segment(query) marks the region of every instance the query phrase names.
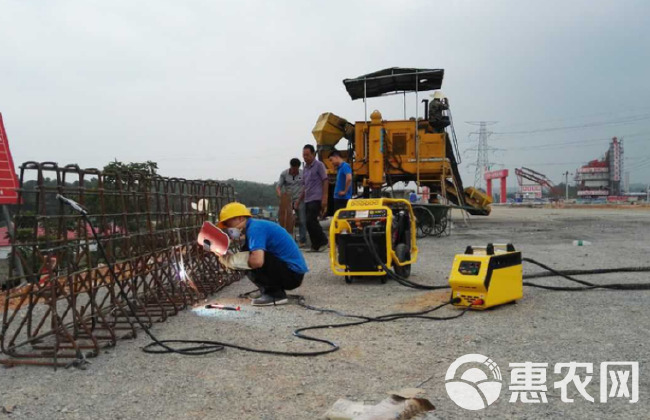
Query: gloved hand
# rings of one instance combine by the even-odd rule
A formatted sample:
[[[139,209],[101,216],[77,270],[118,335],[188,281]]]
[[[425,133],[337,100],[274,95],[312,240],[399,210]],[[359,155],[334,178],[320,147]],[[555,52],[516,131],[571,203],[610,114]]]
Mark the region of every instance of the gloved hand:
[[[247,264],[250,256],[250,252],[245,251],[232,254],[230,253],[223,256],[219,256],[218,258],[222,265],[229,269],[234,270],[251,270],[251,267]]]

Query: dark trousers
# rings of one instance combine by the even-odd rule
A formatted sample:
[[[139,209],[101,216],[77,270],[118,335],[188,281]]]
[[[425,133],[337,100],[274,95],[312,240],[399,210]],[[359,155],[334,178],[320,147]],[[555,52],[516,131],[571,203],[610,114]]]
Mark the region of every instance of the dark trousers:
[[[349,200],[350,199],[340,199],[336,198],[333,200],[333,204],[334,212],[335,212],[340,209],[342,209],[346,207]]]
[[[278,299],[286,297],[285,290],[292,290],[300,286],[303,280],[304,274],[295,272],[283,261],[266,251],[264,257],[264,263],[262,267],[250,271],[248,276],[253,283],[258,287],[262,293],[266,294]]]
[[[315,250],[322,246],[327,244],[328,241],[318,220],[321,210],[321,201],[311,201],[305,203],[306,209],[306,223],[311,242],[311,247]]]

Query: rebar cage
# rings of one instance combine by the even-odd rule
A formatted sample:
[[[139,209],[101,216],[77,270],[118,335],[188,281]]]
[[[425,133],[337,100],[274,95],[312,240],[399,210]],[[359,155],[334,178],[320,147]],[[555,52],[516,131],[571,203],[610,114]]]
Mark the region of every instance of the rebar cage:
[[[224,269],[213,254],[204,252],[195,240],[204,220],[215,221],[222,206],[234,200],[234,187],[221,182],[167,178],[146,172],[123,170],[113,172],[80,168],[76,165],[60,166],[51,162],[26,162],[20,166],[19,204],[14,214],[14,225],[8,230],[12,240],[8,278],[0,295],[2,326],[0,337],[0,364],[65,366],[99,354],[101,348],[115,345],[118,339],[135,337],[137,332],[136,315],[148,325],[163,321],[208,295],[239,279],[241,275]],[[57,194],[75,200],[85,207],[120,281],[137,312],[132,313],[120,295],[91,231],[81,216],[56,199]]]

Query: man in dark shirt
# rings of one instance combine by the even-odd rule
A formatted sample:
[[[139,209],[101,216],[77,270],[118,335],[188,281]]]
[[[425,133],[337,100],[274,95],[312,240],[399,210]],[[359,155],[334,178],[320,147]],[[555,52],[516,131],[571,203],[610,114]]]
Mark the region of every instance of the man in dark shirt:
[[[306,210],[306,223],[311,242],[311,247],[313,251],[321,251],[326,248],[328,242],[326,237],[318,220],[319,216],[324,215],[327,210],[328,196],[328,179],[326,169],[324,164],[316,159],[315,149],[312,145],[308,144],[303,147],[303,158],[305,162],[305,166],[303,172],[303,190],[300,197],[300,201],[304,201]]]

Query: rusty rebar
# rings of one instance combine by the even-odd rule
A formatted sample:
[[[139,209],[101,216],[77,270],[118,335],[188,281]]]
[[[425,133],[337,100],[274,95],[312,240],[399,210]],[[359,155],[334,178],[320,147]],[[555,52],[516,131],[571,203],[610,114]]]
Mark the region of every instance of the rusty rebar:
[[[239,274],[226,271],[212,254],[206,253],[195,242],[203,221],[215,221],[222,206],[234,200],[234,187],[221,182],[167,178],[144,172],[83,169],[76,165],[59,166],[52,162],[26,162],[20,166],[19,205],[16,210],[7,288],[0,296],[2,327],[0,334],[0,364],[11,365],[68,366],[70,359],[81,360],[99,355],[101,348],[115,345],[118,339],[136,337],[137,331],[136,316],[149,325],[163,321],[240,278]],[[120,296],[106,264],[97,252],[97,244],[81,216],[72,212],[55,198],[58,193],[81,203],[88,211],[88,216],[97,230],[99,239],[113,261],[118,279],[126,291],[135,313]],[[191,206],[204,199],[201,212]],[[24,274],[19,274],[15,261],[20,261]],[[182,275],[181,264],[189,275]]]

